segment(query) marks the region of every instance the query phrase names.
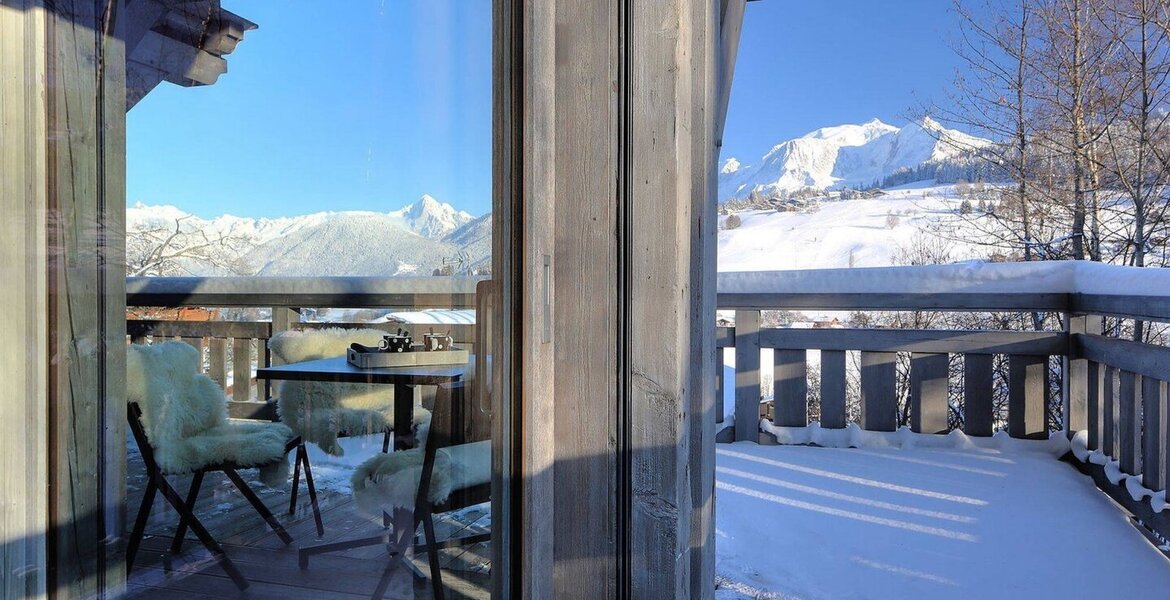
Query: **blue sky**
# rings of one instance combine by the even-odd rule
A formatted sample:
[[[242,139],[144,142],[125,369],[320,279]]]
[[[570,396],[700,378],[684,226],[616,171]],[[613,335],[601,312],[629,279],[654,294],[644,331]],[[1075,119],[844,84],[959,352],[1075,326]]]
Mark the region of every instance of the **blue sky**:
[[[477,215],[489,211],[491,153],[490,0],[351,0],[343,3],[224,0],[225,7],[259,24],[228,59],[229,70],[213,87],[184,88],[163,82],[128,114],[128,203],[172,204],[206,218],[226,213],[257,217],[289,216],[325,210],[394,210],[427,193]],[[948,0],[817,0],[766,0],[748,5],[722,153],[751,165],[774,144],[820,127],[877,118],[899,125],[922,100],[942,97],[953,77],[956,60],[948,44],[955,22]]]
[[[929,100],[944,101],[959,62],[952,48],[959,19],[952,12],[952,0],[764,0],[747,4],[721,156],[738,158],[744,165],[755,164],[773,145],[825,126],[864,122],[876,117],[900,127]]]

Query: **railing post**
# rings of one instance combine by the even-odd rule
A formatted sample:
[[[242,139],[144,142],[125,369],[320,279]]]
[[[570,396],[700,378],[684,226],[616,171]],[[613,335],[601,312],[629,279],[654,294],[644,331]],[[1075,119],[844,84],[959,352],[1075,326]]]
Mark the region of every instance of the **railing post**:
[[[736,310],[735,315],[735,361],[735,427],[736,441],[759,441],[759,433],[761,386],[759,328],[760,314],[758,310]]]
[[[290,330],[293,323],[299,322],[299,309],[287,307],[271,307],[271,321],[270,338],[280,332]],[[262,348],[258,354],[258,362],[263,361],[262,366],[273,366],[273,357],[268,347],[267,340],[261,340]],[[264,401],[272,401],[272,380],[265,380],[263,397]]]
[[[1087,334],[1101,334],[1103,330],[1103,320],[1100,316],[1065,313],[1064,328],[1068,338],[1068,349],[1062,359],[1062,423],[1067,435],[1070,439],[1078,431],[1088,429],[1100,421],[1096,418],[1090,419],[1090,413],[1099,413],[1099,387],[1094,376],[1100,371],[1095,364],[1090,367],[1089,361],[1077,356],[1077,336]],[[1090,432],[1091,442],[1097,442],[1097,436]]]

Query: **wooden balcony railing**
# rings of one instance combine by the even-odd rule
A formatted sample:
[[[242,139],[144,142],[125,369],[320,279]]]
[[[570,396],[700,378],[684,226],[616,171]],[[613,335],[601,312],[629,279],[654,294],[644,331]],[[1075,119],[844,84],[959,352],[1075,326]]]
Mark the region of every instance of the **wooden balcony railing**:
[[[295,278],[197,277],[140,277],[127,279],[127,305],[132,309],[207,309],[186,318],[127,318],[127,333],[131,341],[138,342],[150,337],[178,338],[206,353],[207,374],[230,393],[229,409],[231,416],[241,418],[274,418],[271,382],[257,384],[253,376],[256,367],[273,364],[266,342],[282,330],[331,327],[369,327],[392,331],[403,325],[394,323],[347,322],[302,322],[300,313],[307,308],[385,309],[414,311],[426,309],[472,309],[476,307],[476,287],[483,279],[452,277],[407,277],[385,278],[347,277]],[[218,316],[221,309],[261,309],[267,320],[226,319]],[[475,341],[474,325],[441,325],[444,331],[450,330],[455,339],[465,346]]]
[[[960,412],[959,427],[970,436],[989,436],[1001,425],[1014,438],[1045,438],[1054,427],[1069,434],[1087,430],[1087,450],[1100,450],[1127,475],[1141,475],[1144,488],[1166,490],[1170,465],[1167,384],[1170,374],[1170,348],[1104,334],[1107,316],[1114,332],[1122,322],[1170,322],[1170,270],[1142,270],[1061,263],[1047,267],[997,265],[993,267],[956,266],[720,275],[719,310],[734,311],[734,326],[717,328],[716,365],[723,365],[724,349],[734,349],[734,379],[724,381],[724,368],[716,368],[719,399],[726,385],[734,386],[734,425],[721,432],[723,441],[760,440],[762,414],[776,427],[803,427],[810,423],[810,396],[819,398],[819,426],[842,429],[848,424],[847,370],[859,379],[852,403],[858,426],[867,431],[893,431],[902,424],[919,433],[945,434],[956,424],[948,415]],[[1060,331],[830,328],[761,328],[761,311],[885,311],[969,313],[1060,313]],[[1102,466],[1073,461],[1135,515],[1164,536],[1170,536],[1170,510],[1157,512],[1106,479]],[[762,412],[763,380],[771,372],[772,401]],[[761,350],[772,349],[772,365],[761,365]],[[819,376],[819,389],[809,390],[809,370]],[[1143,285],[1110,286],[1129,277]],[[993,407],[992,397],[1006,396],[1005,406]],[[847,365],[848,352],[858,352],[859,360]],[[809,361],[809,350],[819,351],[819,361]],[[1161,287],[1166,295],[1140,293]]]

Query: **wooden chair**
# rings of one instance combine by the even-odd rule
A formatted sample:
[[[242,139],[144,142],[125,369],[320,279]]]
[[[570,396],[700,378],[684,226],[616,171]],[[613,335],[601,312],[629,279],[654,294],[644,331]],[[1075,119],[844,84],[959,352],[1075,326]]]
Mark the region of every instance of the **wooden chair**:
[[[394,454],[405,455],[418,449],[372,457],[359,467],[353,479],[355,494],[362,505],[377,503],[377,493],[388,493],[396,498],[381,503],[383,525],[390,529],[381,535],[354,540],[301,548],[299,552],[300,569],[307,569],[312,555],[379,544],[388,545],[389,561],[371,597],[376,600],[383,597],[395,570],[401,568],[413,571],[406,559],[406,549],[413,545],[415,550],[427,552],[434,599],[445,598],[439,561],[439,549],[482,542],[490,539],[490,532],[437,541],[434,526],[435,516],[490,501],[491,461],[491,440],[462,441],[462,408],[465,404],[465,383],[459,382],[438,386],[430,429],[423,441],[421,467],[416,485],[411,479],[408,466],[401,472],[379,472],[379,466],[398,459]],[[421,523],[424,540],[420,544],[415,534]],[[361,502],[362,494],[373,497],[373,502]],[[409,525],[396,529],[390,528],[392,523]],[[413,496],[413,501],[402,499]],[[378,475],[387,477],[379,481]]]
[[[382,433],[383,437],[383,452],[388,452],[392,428],[393,388],[389,386],[371,386],[363,384],[305,381],[281,381],[277,388],[277,402],[280,418],[302,440],[295,448],[292,486],[289,503],[289,515],[295,514],[298,497],[300,477],[303,470],[318,537],[325,533],[306,443],[315,443],[326,454],[338,455],[344,452],[337,440],[348,437]],[[268,340],[268,348],[280,363],[289,364],[344,354],[351,342],[376,347],[386,332],[376,329],[327,328],[314,330],[292,330],[279,333]],[[426,416],[416,415],[416,421]]]
[[[230,423],[227,418],[226,401],[222,389],[198,371],[199,352],[184,342],[165,342],[151,346],[131,345],[128,360],[128,424],[142,457],[147,476],[147,484],[128,543],[126,553],[127,575],[131,571],[157,492],[181,515],[171,546],[171,553],[180,552],[187,528],[192,530],[240,590],[247,589],[248,583],[193,511],[205,474],[214,471],[223,472],[284,543],[291,544],[292,538],[238,473],[239,469],[261,468],[287,477],[287,453],[301,443],[287,427],[278,423]],[[193,474],[185,501],[167,480],[167,475]]]

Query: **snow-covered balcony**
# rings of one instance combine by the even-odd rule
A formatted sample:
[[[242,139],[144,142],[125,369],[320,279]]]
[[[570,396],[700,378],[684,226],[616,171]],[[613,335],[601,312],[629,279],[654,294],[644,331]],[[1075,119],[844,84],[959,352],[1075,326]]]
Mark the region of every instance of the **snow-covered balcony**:
[[[1170,271],[1067,262],[1012,264],[976,263],[936,266],[720,274],[717,350],[720,442],[717,451],[717,577],[723,597],[807,598],[1088,597],[1130,597],[1170,588],[1170,509],[1166,501],[1169,432],[1166,381],[1170,376],[1170,356],[1163,325],[1170,320]]]

